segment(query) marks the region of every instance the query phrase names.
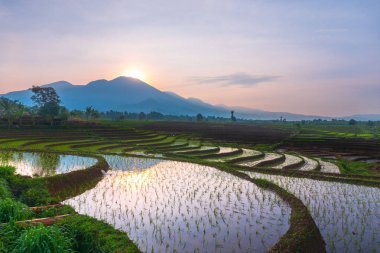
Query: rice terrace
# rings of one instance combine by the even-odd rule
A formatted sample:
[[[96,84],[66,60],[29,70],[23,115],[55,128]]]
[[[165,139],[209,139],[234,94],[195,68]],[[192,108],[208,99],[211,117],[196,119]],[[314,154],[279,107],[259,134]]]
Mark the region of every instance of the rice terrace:
[[[236,135],[236,143],[227,135],[205,138],[179,127],[185,123],[175,121],[166,123],[179,129],[176,134],[169,130],[163,131],[163,124],[158,122],[125,120],[121,121],[68,121],[65,126],[45,127],[32,127],[26,126],[22,129],[2,128],[0,145],[2,210],[3,231],[1,236],[4,247],[13,247],[19,235],[31,231],[42,224],[66,228],[74,239],[78,250],[86,248],[90,242],[95,251],[106,252],[142,251],[147,252],[264,252],[268,251],[275,252],[377,252],[380,236],[379,232],[380,198],[378,164],[373,162],[351,161],[355,153],[306,154],[299,153],[293,142],[309,131],[309,126],[299,129],[292,123],[257,123],[249,125],[241,125],[237,123],[188,123],[188,125],[207,124],[212,127],[231,129],[248,127],[255,130],[247,139],[260,138],[261,132],[266,130],[276,138],[280,138],[278,143],[239,143],[241,136]],[[368,159],[376,159],[380,154],[368,152]],[[373,142],[373,139],[359,139],[363,142]],[[81,241],[87,236],[91,241]],[[319,138],[325,138],[323,130]],[[353,130],[362,129],[357,125]]]
[[[0,1],[0,253],[112,253],[137,252],[160,253],[380,253],[380,60],[380,2],[371,0],[356,1],[220,0],[201,1],[91,0],[61,1],[31,0],[27,1]]]

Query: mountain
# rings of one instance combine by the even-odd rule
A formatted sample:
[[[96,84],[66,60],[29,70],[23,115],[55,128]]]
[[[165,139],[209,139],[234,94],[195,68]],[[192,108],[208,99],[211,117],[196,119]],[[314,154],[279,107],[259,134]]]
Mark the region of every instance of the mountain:
[[[223,109],[220,109],[208,104],[196,104],[190,99],[186,99],[180,96],[170,92],[163,92],[153,87],[148,84],[137,79],[126,77],[119,77],[109,81],[102,79],[91,82],[86,85],[74,85],[65,81],[61,81],[45,85],[40,85],[43,87],[54,87],[61,98],[63,105],[70,109],[78,109],[82,110],[91,105],[96,109],[102,111],[112,110],[134,112],[146,112],[157,111],[165,114],[180,115],[194,115],[200,112],[206,115],[228,116],[229,112]],[[32,105],[31,97],[33,93],[29,90],[11,92],[3,95],[1,95],[13,100],[17,100],[29,106]]]
[[[354,115],[343,117],[343,119],[348,120],[353,119],[359,121],[380,121],[380,114],[356,114]]]
[[[177,115],[195,115],[198,113],[208,116],[229,117],[231,109],[235,111],[235,115],[239,118],[254,119],[263,119],[268,120],[283,117],[289,120],[304,120],[320,118],[325,119],[331,119],[328,117],[312,116],[282,112],[270,112],[239,107],[230,107],[222,105],[212,105],[195,98],[184,98],[172,92],[163,92],[138,79],[127,77],[119,77],[109,81],[102,79],[91,82],[86,85],[74,85],[68,82],[64,81],[55,82],[50,84],[42,85],[42,87],[54,87],[61,98],[63,105],[70,109],[78,109],[82,110],[91,105],[96,109],[100,111],[105,111],[109,110],[135,112],[147,112],[156,111],[164,114]],[[1,95],[10,99],[19,101],[28,106],[32,105],[31,97],[32,93],[29,89],[21,91],[16,91]]]

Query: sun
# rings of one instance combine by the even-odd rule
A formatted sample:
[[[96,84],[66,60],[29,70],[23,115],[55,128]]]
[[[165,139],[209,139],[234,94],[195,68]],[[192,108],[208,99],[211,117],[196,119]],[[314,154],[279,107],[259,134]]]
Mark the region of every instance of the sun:
[[[145,77],[145,74],[140,70],[136,69],[133,69],[125,71],[125,76],[130,77],[141,80],[142,81],[144,81]]]

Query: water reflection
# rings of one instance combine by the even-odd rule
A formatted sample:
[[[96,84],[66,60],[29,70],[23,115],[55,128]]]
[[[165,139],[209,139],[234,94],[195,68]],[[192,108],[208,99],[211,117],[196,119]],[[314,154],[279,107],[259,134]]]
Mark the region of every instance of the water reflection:
[[[289,228],[288,220],[291,211],[288,205],[272,192],[262,190],[252,183],[213,168],[189,163],[139,158],[114,158],[106,157],[113,168],[121,168],[111,172],[94,188],[65,202],[75,208],[79,213],[88,215],[104,221],[126,232],[142,251],[152,252],[264,252],[276,243],[279,239]],[[122,161],[119,165],[115,160]]]
[[[67,173],[71,171],[79,170],[84,169],[91,166],[96,164],[97,160],[94,158],[69,155],[63,155],[51,153],[20,152],[15,152],[0,152],[0,166],[12,166],[16,168],[16,174],[34,177],[37,176],[51,176],[57,174]]]
[[[125,171],[130,171],[143,170],[153,166],[161,162],[163,162],[163,160],[151,158],[147,158],[143,159],[135,157],[127,157],[115,155],[103,155],[109,165],[111,169]]]

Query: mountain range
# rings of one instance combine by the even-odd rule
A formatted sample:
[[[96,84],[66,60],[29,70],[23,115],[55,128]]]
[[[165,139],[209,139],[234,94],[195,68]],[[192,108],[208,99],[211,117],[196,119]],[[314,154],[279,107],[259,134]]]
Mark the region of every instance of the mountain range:
[[[230,117],[230,111],[234,109],[236,117],[240,118],[266,120],[278,119],[282,117],[290,121],[299,120],[326,119],[331,119],[331,117],[324,117],[313,115],[296,114],[284,112],[270,112],[256,109],[252,109],[240,107],[231,107],[223,105],[212,105],[195,98],[184,98],[174,93],[161,91],[140,80],[134,78],[121,76],[109,81],[104,79],[93,81],[85,85],[74,85],[65,81],[56,82],[40,86],[45,87],[53,87],[61,98],[63,105],[71,110],[74,109],[84,110],[87,106],[91,106],[100,111],[105,111],[112,110],[117,111],[140,112],[148,113],[154,111],[169,115],[189,115],[193,116],[200,113],[206,116],[226,117]],[[32,102],[30,98],[33,93],[29,90],[22,90],[0,95],[13,100],[17,100],[26,105],[31,106]],[[371,115],[355,115],[343,118],[347,119],[353,118],[359,120],[380,120],[380,114],[375,114]]]

